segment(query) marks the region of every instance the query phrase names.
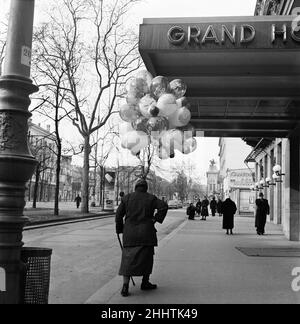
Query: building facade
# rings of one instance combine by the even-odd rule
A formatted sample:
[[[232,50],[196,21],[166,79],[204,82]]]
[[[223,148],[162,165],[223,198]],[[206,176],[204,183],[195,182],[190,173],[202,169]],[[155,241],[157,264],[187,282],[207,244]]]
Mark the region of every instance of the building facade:
[[[256,143],[248,143],[254,147],[247,160],[255,161],[255,182],[253,190],[256,192],[256,197],[260,192],[264,193],[265,197],[269,201],[270,209],[269,221],[282,226],[285,234],[292,239],[299,233],[299,229],[294,223],[294,214],[299,212],[297,207],[293,204],[293,200],[297,198],[297,194],[294,190],[295,182],[299,182],[299,174],[295,175],[296,168],[291,167],[293,163],[299,163],[299,157],[296,157],[298,150],[294,146],[294,141],[285,138],[283,139],[270,138],[266,139],[261,139]],[[280,171],[276,174],[276,167],[280,166]]]
[[[236,203],[239,215],[254,215],[254,198],[255,196],[251,190],[253,184],[254,164],[245,164],[245,157],[247,157],[251,151],[251,149],[241,138],[220,138],[219,141],[220,177],[222,192],[221,196],[223,199],[229,196]]]
[[[49,125],[45,130],[41,125],[37,125],[29,121],[29,126],[28,135],[31,152],[38,161],[38,165],[36,171],[27,185],[26,200],[29,201],[33,201],[35,194],[37,202],[45,202],[54,201],[55,197],[56,179],[56,164],[57,160],[55,136],[53,135]],[[61,165],[59,191],[59,201],[74,201],[76,195],[81,193],[82,177],[82,167],[77,167],[72,164],[72,156],[62,155],[61,160]]]
[[[207,172],[207,195],[210,196],[220,196],[221,194],[220,176],[220,172],[218,169],[214,160],[213,159],[210,163],[209,169]]]
[[[55,185],[55,176],[56,156],[55,151],[56,147],[55,142],[55,138],[50,130],[50,126],[48,124],[47,129],[42,128],[40,124],[38,125],[34,124],[30,119],[28,125],[28,141],[32,155],[37,159],[38,163],[36,170],[31,179],[27,185],[28,191],[27,189],[26,198],[28,201],[33,200],[35,194],[37,201],[50,201],[54,199]],[[37,182],[37,186],[35,185]]]
[[[226,176],[224,180],[224,189],[225,197],[228,196],[236,203],[237,207],[237,213],[242,216],[244,215],[249,216],[254,216],[254,211],[256,195],[251,189],[253,182],[253,178],[254,170],[246,168],[241,169],[236,169],[232,170],[228,169]]]

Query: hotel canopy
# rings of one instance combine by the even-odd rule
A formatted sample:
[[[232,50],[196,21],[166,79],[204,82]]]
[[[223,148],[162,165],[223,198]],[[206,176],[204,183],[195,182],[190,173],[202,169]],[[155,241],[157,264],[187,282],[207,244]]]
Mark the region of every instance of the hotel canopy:
[[[155,76],[160,75],[166,76],[170,81],[174,79],[182,79],[188,84],[188,91],[186,95],[191,103],[192,119],[191,123],[197,130],[204,131],[204,135],[210,137],[282,138],[288,136],[298,125],[300,117],[300,32],[297,26],[298,20],[295,16],[256,16],[252,17],[183,18],[145,19],[140,27],[140,52],[147,69]]]

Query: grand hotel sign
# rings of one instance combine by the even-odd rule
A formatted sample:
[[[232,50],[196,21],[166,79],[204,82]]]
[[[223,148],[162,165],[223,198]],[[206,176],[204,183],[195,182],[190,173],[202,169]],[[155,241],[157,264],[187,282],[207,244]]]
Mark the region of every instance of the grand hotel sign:
[[[140,49],[153,51],[158,50],[187,50],[196,51],[200,50],[229,49],[255,49],[259,48],[266,49],[299,49],[300,43],[300,29],[298,25],[298,19],[291,16],[283,16],[279,17],[230,17],[219,21],[215,18],[210,21],[206,18],[192,19],[186,19],[174,20],[174,24],[170,19],[165,21],[163,20],[157,22],[148,18],[141,26],[140,35]]]
[[[229,43],[233,45],[238,43],[243,44],[248,44],[254,41],[257,33],[254,25],[246,24],[241,24],[240,26],[234,25],[227,25],[223,24],[218,26],[210,25],[204,28],[199,26],[193,26],[189,25],[184,27],[178,26],[173,26],[169,29],[167,34],[168,40],[172,45],[180,46],[186,42],[190,45],[195,44],[200,46],[209,43],[217,45],[224,45]],[[296,42],[300,43],[300,33],[298,33],[298,27],[292,24],[290,29],[286,23],[281,25],[273,23],[264,33],[269,34],[269,40],[273,45],[277,40],[281,40],[284,44],[288,41],[288,37],[290,37]]]

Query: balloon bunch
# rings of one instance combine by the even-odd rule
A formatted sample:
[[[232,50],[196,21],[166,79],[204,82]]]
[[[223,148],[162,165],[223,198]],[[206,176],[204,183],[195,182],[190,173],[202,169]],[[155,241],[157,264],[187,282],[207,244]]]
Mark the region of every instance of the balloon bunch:
[[[197,147],[197,142],[193,135],[193,131],[192,127],[189,123],[191,119],[191,113],[189,109],[189,104],[185,96],[187,89],[186,85],[182,80],[177,79],[170,82],[166,77],[160,76],[153,78],[151,74],[147,71],[140,71],[135,77],[130,79],[126,86],[126,99],[127,103],[121,106],[120,111],[120,117],[124,122],[120,127],[121,144],[123,148],[130,150],[133,155],[138,155],[142,149],[151,144],[156,145],[158,155],[160,159],[167,159],[175,157],[175,149],[185,154],[193,153]]]

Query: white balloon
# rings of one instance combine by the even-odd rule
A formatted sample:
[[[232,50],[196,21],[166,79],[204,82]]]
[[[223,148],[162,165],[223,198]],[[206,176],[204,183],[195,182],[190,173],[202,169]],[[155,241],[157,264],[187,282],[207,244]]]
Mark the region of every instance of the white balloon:
[[[137,73],[136,78],[141,78],[146,81],[147,84],[150,89],[150,87],[151,83],[153,79],[153,77],[150,72],[149,72],[146,70],[142,70]]]
[[[136,152],[136,154],[146,147],[150,144],[149,136],[144,132],[140,131],[137,131],[136,134],[137,138],[138,136],[139,142],[131,148],[132,153],[133,152]]]
[[[191,114],[190,110],[186,107],[183,107],[179,109],[178,114],[178,120],[181,125],[182,123],[182,126],[184,126],[188,125],[191,119]]]
[[[134,130],[131,123],[127,122],[123,122],[119,124],[119,133],[121,136],[125,135],[130,132],[134,131]]]
[[[177,110],[176,110],[174,114],[173,114],[168,117],[169,122],[169,126],[170,124],[172,128],[181,127],[188,125],[191,119],[191,113],[189,109],[185,107],[182,107]]]
[[[138,135],[138,132],[134,131],[132,131],[125,134],[123,135],[121,141],[121,146],[126,149],[131,149],[136,146],[140,143],[140,139]]]
[[[174,148],[181,152],[182,152],[183,145],[183,141],[184,135],[182,131],[178,130],[172,130],[172,133],[171,133],[174,140]]]
[[[163,131],[160,138],[160,146],[166,150],[170,151],[172,146],[174,146],[174,139],[172,133],[172,131]]]
[[[157,106],[160,110],[160,115],[166,117],[167,117],[173,114],[178,110],[178,106],[176,102],[176,97],[172,94],[164,94],[158,99],[157,104]]]
[[[195,138],[190,138],[184,141],[183,149],[183,153],[185,154],[189,154],[193,152],[197,149],[197,142]]]

